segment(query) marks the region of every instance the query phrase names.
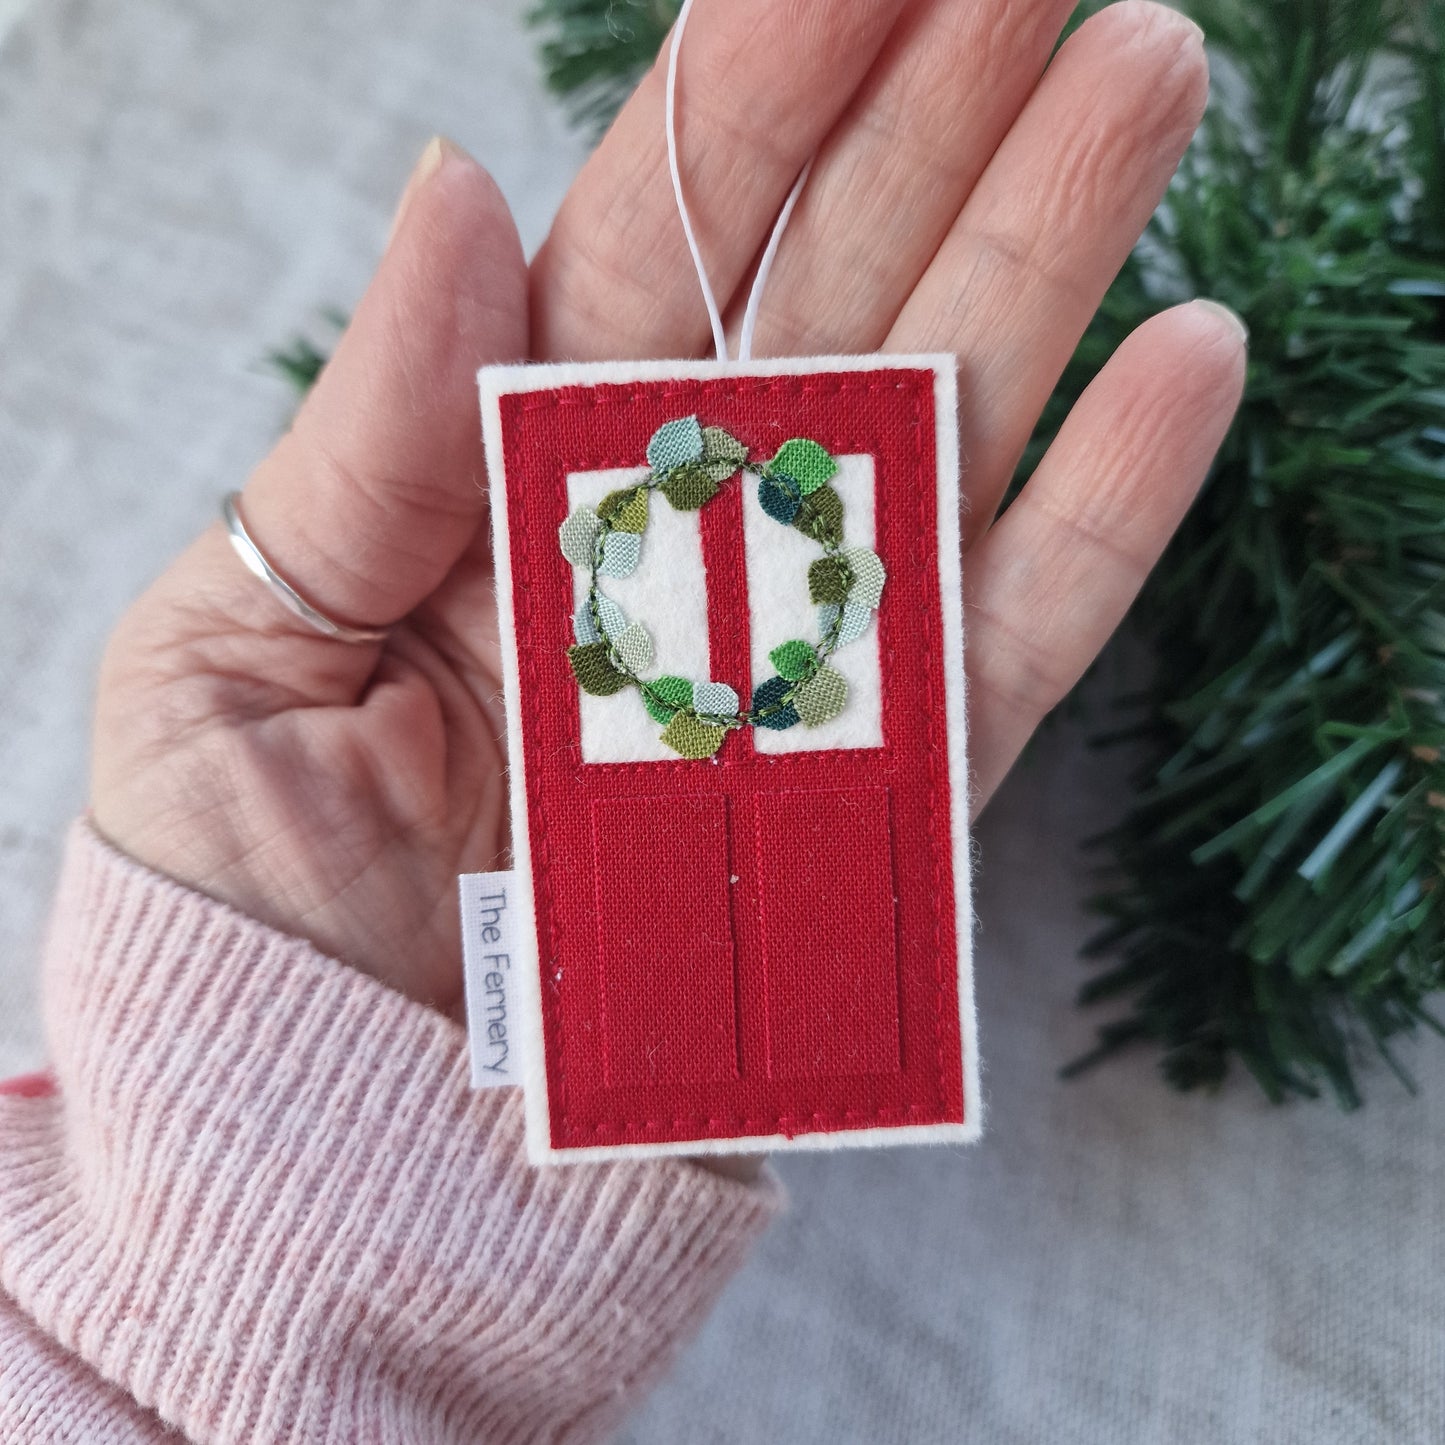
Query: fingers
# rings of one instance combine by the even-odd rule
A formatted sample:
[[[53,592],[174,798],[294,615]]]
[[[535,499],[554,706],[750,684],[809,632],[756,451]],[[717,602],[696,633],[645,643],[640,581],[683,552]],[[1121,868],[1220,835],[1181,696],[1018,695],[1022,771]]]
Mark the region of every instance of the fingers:
[[[1038,723],[1075,683],[1115,629],[1195,496],[1238,404],[1244,380],[1245,336],[1236,317],[1212,303],[1197,302],[1162,313],[1133,333],[1079,400],[1023,493],[964,560],[971,756],[976,810],[987,800]]]
[[[1200,32],[1190,21],[1161,5],[1126,0],[1095,15],[1065,44],[994,156],[885,342],[890,351],[955,351],[960,362],[961,423],[970,507],[965,522],[966,542],[991,520],[1037,417],[1096,308],[1156,207],[1202,115],[1209,81]]]
[[[241,502],[246,525],[271,562],[312,604],[339,620],[368,627],[389,624],[409,612],[438,585],[473,538],[485,500],[475,373],[480,365],[526,355],[525,264],[510,213],[492,179],[462,151],[435,140],[424,154],[406,193],[386,255],[330,363],[286,436],[250,479]]]
[[[1018,115],[1041,75],[1073,0],[926,0],[906,10],[839,124],[823,145],[770,277],[756,343],[759,354],[808,355],[872,350],[880,345],[1000,142]]]
[[[795,177],[836,121],[883,43],[904,0],[699,0],[679,57],[677,108],[680,164],[689,208],[713,286],[724,306],[748,270]],[[538,359],[694,355],[706,347],[711,333],[681,227],[667,166],[664,119],[666,49],[571,188],[532,270],[532,345]]]

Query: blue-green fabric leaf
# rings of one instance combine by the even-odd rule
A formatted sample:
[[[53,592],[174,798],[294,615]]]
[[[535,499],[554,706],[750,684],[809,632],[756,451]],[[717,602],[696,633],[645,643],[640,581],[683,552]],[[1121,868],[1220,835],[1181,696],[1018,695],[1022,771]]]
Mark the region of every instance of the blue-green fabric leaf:
[[[835,645],[840,648],[854,641],[865,632],[873,616],[873,610],[868,606],[851,600],[842,607],[842,617]],[[839,615],[839,608],[832,604],[823,604],[818,610],[820,632],[826,639]]]
[[[614,650],[624,666],[634,674],[640,674],[651,666],[654,655],[654,645],[650,634],[642,624],[634,622],[626,626],[613,640]]]
[[[591,609],[585,596],[574,614],[574,630],[576,644],[587,645],[601,640],[591,614]]]
[[[663,472],[684,464],[702,460],[704,453],[704,437],[696,415],[666,423],[656,431],[647,446],[647,461],[655,472]]]
[[[635,533],[625,532],[610,532],[604,538],[601,559],[596,568],[597,574],[615,577],[626,577],[636,570],[641,556],[641,537]]]
[[[790,700],[784,704],[783,699],[790,698],[795,686],[790,680],[778,676],[766,680],[755,689],[752,700],[752,710],[755,714],[763,712],[765,716],[755,716],[755,726],[783,730],[798,724],[800,716]]]
[[[747,448],[739,441],[724,430],[717,427],[703,427],[702,431],[705,458],[708,463],[730,464],[734,470],[746,460]]]
[[[694,685],[692,700],[694,708],[700,713],[716,716],[735,717],[739,710],[740,701],[737,692],[727,684],[709,681]]]
[[[577,506],[559,528],[559,541],[562,554],[573,566],[590,567],[593,561],[594,544],[601,525],[598,513],[588,506]]]
[[[785,477],[765,476],[759,480],[759,502],[765,513],[786,526],[791,524],[798,513],[801,503],[795,484]]]
[[[865,547],[845,548],[842,554],[852,574],[852,585],[847,595],[847,599],[875,609],[879,607],[887,574],[881,560],[872,549]]]

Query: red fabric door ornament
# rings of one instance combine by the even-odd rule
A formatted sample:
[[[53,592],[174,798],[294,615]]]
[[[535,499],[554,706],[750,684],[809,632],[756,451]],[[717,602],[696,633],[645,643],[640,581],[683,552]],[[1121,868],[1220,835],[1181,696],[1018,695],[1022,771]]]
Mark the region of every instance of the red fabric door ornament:
[[[528,1146],[534,1160],[974,1139],[980,1126],[971,972],[954,359],[863,356],[802,361],[489,368],[481,374],[502,629],[516,880],[524,913]]]

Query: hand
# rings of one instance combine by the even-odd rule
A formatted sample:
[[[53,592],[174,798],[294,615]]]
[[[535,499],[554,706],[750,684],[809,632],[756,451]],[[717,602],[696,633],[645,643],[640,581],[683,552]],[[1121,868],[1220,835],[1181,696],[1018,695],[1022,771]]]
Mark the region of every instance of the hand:
[[[446,1011],[461,998],[454,876],[502,864],[508,844],[498,657],[474,372],[493,360],[701,355],[709,333],[666,175],[661,72],[653,70],[576,182],[529,277],[506,206],[485,173],[456,149],[434,143],[417,167],[376,279],[293,429],[248,481],[243,506],[249,528],[280,571],[328,614],[357,625],[397,624],[385,646],[344,645],[311,632],[240,567],[219,527],[207,532],[129,612],[107,652],[98,706],[94,774],[96,826],[132,855]],[[1018,455],[1082,330],[1160,197],[1200,116],[1208,82],[1198,31],[1164,7],[1126,0],[1084,25],[1040,78],[1070,0],[703,0],[681,58],[681,144],[687,191],[714,284],[734,302],[795,173],[815,150],[819,157],[773,272],[757,340],[758,354],[949,350],[959,356],[965,460],[970,739],[977,808],[987,799],[1033,729],[1099,651],[1188,506],[1238,402],[1244,362],[1243,329],[1223,310],[1198,302],[1155,317],[1130,338],[1080,402],[1017,504],[991,524]]]

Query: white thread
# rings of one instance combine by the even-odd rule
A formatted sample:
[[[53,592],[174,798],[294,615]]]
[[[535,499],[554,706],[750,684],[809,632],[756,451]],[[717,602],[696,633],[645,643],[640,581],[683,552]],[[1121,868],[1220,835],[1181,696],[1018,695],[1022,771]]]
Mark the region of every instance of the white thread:
[[[779,215],[762,258],[748,299],[740,334],[737,359],[741,362],[751,360],[753,340],[764,288],[771,271],[784,230],[811,171],[813,162],[810,158],[799,175]]]
[[[695,267],[712,328],[718,360],[727,361],[727,344],[725,331],[720,313],[695,236],[684,197],[680,174],[675,116],[678,56],[683,35],[694,0],[685,0],[675,25],[669,53],[666,102],[666,128],[669,166],[676,202],[688,245]]]
[[[688,246],[695,268],[712,329],[716,354],[720,361],[728,361],[726,332],[715,294],[712,288],[693,228],[681,181],[676,124],[676,95],[678,60],[682,37],[695,0],[684,0],[674,28],[669,51],[666,87],[666,133],[669,168],[676,203]],[[758,268],[745,309],[740,335],[737,360],[744,361],[751,359],[753,341],[763,293],[785,229],[813,165],[811,158],[797,178],[776,221]]]

